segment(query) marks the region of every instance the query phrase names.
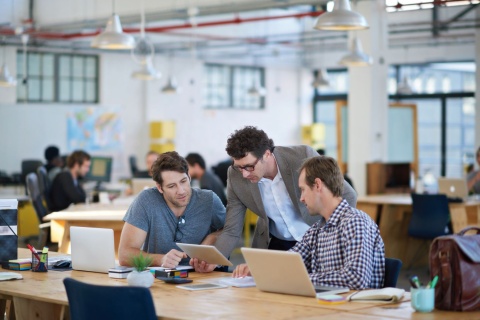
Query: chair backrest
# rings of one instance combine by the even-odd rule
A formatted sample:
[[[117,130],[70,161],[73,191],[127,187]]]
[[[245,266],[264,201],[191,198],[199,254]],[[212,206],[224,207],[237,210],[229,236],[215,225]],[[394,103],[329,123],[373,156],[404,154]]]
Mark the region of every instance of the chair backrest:
[[[71,320],[104,319],[114,319],[118,320],[127,319],[157,319],[152,297],[149,289],[142,287],[116,286],[102,286],[89,284],[78,281],[71,278],[65,278],[63,281],[65,286],[69,303],[70,313]]]
[[[21,173],[22,177],[21,178],[22,183],[25,183],[26,176],[30,173],[35,172],[37,172],[36,171],[38,167],[43,165],[43,162],[40,160],[23,160],[21,163]]]
[[[40,192],[39,184],[37,176],[35,172],[31,172],[26,177],[26,185],[29,196],[35,211],[41,224],[43,218],[48,212],[43,204],[42,199],[42,195]]]
[[[43,199],[47,205],[47,208],[51,208],[50,193],[50,187],[51,187],[47,172],[44,166],[41,166],[37,168],[37,174],[39,186],[40,194],[41,194]]]
[[[384,287],[396,287],[397,282],[401,268],[403,264],[401,260],[392,258],[385,258],[385,270]]]
[[[448,201],[446,195],[442,194],[419,194],[411,193],[412,201],[412,214],[408,229],[408,234],[413,237],[424,239],[431,239],[448,234],[448,224],[450,220],[450,215]]]
[[[137,163],[136,158],[136,157],[132,155],[133,156],[129,156],[129,164],[132,176],[136,176],[136,174],[138,171]]]

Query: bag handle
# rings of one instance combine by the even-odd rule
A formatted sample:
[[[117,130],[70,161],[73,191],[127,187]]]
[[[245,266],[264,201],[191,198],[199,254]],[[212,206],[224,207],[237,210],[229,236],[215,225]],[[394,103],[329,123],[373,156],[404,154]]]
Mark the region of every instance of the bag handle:
[[[458,231],[458,235],[463,236],[465,235],[465,233],[471,230],[476,230],[476,234],[480,234],[480,229],[479,227],[471,226],[469,227],[467,227],[463,229],[459,232]]]

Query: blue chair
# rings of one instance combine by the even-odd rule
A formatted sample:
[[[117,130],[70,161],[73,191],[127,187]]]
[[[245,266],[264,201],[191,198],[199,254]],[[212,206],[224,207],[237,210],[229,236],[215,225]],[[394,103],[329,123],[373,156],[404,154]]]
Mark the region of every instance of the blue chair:
[[[385,270],[384,287],[396,287],[397,282],[400,272],[402,265],[403,264],[401,260],[393,258],[385,258]]]
[[[63,281],[65,286],[68,298],[70,311],[70,320],[77,320],[114,319],[118,320],[145,319],[157,320],[157,318],[151,294],[148,288],[140,287],[118,286],[102,286],[89,284],[78,281],[71,278],[65,278]]]
[[[446,195],[442,194],[420,194],[412,193],[412,214],[408,229],[408,235],[415,238],[425,240],[423,246],[419,246],[412,261],[416,261],[425,245],[428,244],[428,240],[432,240],[437,237],[446,235],[451,233],[449,226],[450,220],[449,204]]]

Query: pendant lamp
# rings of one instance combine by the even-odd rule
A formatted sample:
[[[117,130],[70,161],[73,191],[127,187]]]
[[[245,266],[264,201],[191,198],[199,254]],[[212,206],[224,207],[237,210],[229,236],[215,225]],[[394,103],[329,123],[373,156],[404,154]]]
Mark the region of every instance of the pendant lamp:
[[[368,55],[364,53],[360,42],[358,38],[356,36],[352,41],[352,48],[349,54],[348,54],[341,59],[339,63],[342,65],[349,66],[367,66],[372,64],[372,58]]]
[[[335,31],[354,30],[361,30],[369,28],[368,24],[366,20],[363,16],[356,12],[352,11],[349,0],[334,0],[334,6],[332,12],[326,12],[322,14],[318,17],[316,22],[314,28],[320,30],[331,30]]]
[[[397,89],[397,94],[412,94],[413,92],[413,90],[410,84],[410,83],[409,79],[405,76],[404,76],[401,82],[398,84]]]
[[[132,73],[132,78],[138,79],[141,80],[151,80],[160,79],[161,77],[161,73],[156,71],[156,69],[154,68],[150,59],[147,59],[142,65],[142,66],[141,70],[136,71]]]
[[[135,46],[135,42],[134,37],[128,34],[124,33],[121,25],[120,20],[118,15],[114,13],[110,18],[107,23],[105,30],[100,34],[95,37],[91,43],[91,47],[102,49],[115,50],[122,50],[131,49]]]
[[[162,93],[169,94],[173,94],[177,93],[178,89],[176,82],[173,78],[174,77],[170,76],[167,83],[161,90]]]
[[[3,52],[3,63],[0,69],[0,86],[5,87],[12,87],[16,86],[16,79],[12,77],[5,62],[6,56],[6,48],[4,45]]]
[[[318,72],[317,76],[316,77],[312,83],[313,88],[326,87],[330,86],[330,83],[328,79],[328,75],[326,70],[325,68],[321,68]]]

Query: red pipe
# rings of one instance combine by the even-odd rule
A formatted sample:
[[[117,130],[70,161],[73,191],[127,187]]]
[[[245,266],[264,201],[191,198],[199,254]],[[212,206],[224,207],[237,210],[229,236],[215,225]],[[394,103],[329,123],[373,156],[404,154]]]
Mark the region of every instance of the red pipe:
[[[189,23],[167,26],[146,28],[144,32],[158,33],[170,31],[170,30],[181,29],[218,26],[232,24],[237,24],[253,22],[292,18],[315,17],[322,15],[323,11],[317,11],[315,12],[310,12],[293,14],[278,16],[269,16],[249,18],[244,19],[237,16],[232,19],[207,22],[198,23],[195,26]],[[37,38],[67,40],[75,38],[88,37],[92,37],[98,35],[101,31],[101,30],[85,33],[80,32],[76,33],[57,33],[37,31],[29,29],[23,32]],[[0,29],[0,35],[15,35],[14,30],[8,29]],[[127,33],[140,33],[140,28],[124,28],[123,31]]]

